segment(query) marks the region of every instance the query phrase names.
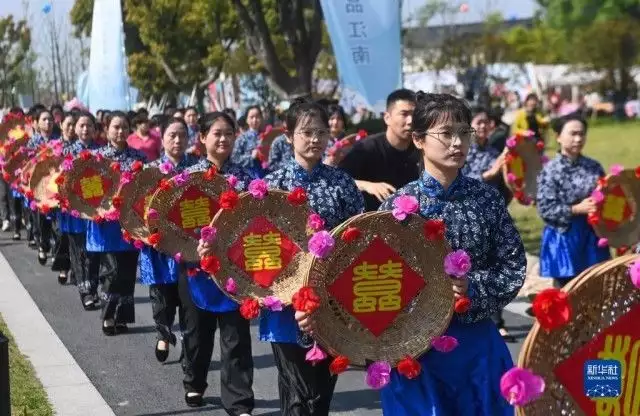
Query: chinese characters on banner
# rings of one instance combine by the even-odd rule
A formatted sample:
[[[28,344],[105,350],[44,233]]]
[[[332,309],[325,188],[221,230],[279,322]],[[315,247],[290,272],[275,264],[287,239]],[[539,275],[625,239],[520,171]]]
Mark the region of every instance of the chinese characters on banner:
[[[384,111],[388,94],[402,85],[401,14],[399,0],[320,0],[336,59],[339,77],[344,96],[357,95],[360,102],[377,112]]]
[[[80,178],[75,181],[72,188],[73,193],[80,196],[86,203],[95,208],[99,206],[105,194],[110,190],[112,185],[110,181],[100,175],[100,173],[92,169],[86,169]]]
[[[196,239],[200,239],[200,229],[209,225],[219,208],[219,206],[215,199],[211,198],[194,186],[192,186],[185,190],[181,197],[173,206],[168,215],[168,219],[192,237]]]
[[[638,323],[640,316],[640,306],[635,306],[627,313],[616,320],[612,325],[596,335],[593,339],[556,366],[554,372],[556,378],[566,389],[585,414],[603,416],[615,416],[640,415],[640,327]],[[589,375],[588,362],[592,360],[615,360],[621,364],[620,370],[622,390],[617,398],[599,400],[588,397],[585,391],[585,381],[581,376],[587,363],[585,375]],[[591,370],[599,372],[606,372],[608,376],[617,376],[617,374],[608,374],[618,371],[607,368],[598,367]]]
[[[151,200],[153,196],[153,192],[151,193],[150,193],[145,196],[139,198],[133,206],[134,211],[142,220],[146,219],[146,211],[148,208],[150,204]]]
[[[631,206],[628,200],[628,197],[623,189],[620,185],[616,185],[616,186],[608,190],[602,207],[602,219],[604,220],[606,227],[610,230],[615,230],[629,220],[633,214]]]
[[[374,238],[369,245],[338,277],[328,288],[329,294],[333,297],[353,316],[376,337],[381,335],[393,322],[406,305],[414,299],[425,286],[425,280],[412,269],[399,254],[379,238]]]
[[[265,217],[259,216],[250,221],[247,227],[228,250],[227,256],[233,263],[248,274],[259,286],[267,288],[271,286],[277,277],[288,265],[296,253],[300,251],[299,247],[295,244],[281,231]]]

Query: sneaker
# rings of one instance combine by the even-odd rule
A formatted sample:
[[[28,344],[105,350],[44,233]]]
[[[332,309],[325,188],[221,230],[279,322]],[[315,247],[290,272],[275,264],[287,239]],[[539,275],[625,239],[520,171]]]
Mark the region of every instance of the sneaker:
[[[9,231],[10,227],[10,223],[9,220],[4,220],[2,223],[2,232],[6,232]]]

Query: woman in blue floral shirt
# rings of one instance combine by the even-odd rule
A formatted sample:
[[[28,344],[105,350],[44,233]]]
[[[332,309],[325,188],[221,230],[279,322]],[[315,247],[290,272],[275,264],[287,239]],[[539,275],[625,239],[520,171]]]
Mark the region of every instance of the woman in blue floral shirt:
[[[270,188],[290,191],[298,187],[305,188],[310,206],[325,222],[325,228],[331,229],[364,210],[364,200],[353,179],[341,170],[323,164],[322,159],[331,136],[328,117],[323,108],[317,104],[301,100],[293,103],[287,113],[286,124],[288,131],[287,140],[293,149],[294,159],[290,161],[281,169],[270,174],[265,178]],[[309,346],[299,345],[300,333],[291,307],[287,307],[281,312],[274,312],[263,309],[260,318],[260,340],[271,342],[278,373],[278,381],[281,411],[283,415],[316,416],[328,415],[337,377],[331,375],[329,371],[329,359],[314,365],[304,360]]]
[[[86,235],[87,241],[86,246],[88,252],[101,253],[101,263],[104,272],[103,276],[104,280],[102,288],[102,330],[105,335],[111,336],[128,330],[127,324],[135,322],[134,293],[136,278],[136,272],[139,252],[129,243],[123,239],[119,221],[107,221],[100,223],[90,221],[87,227]],[[111,112],[111,117],[106,125],[108,144],[94,151],[107,159],[119,163],[122,172],[130,171],[135,162],[146,162],[145,154],[127,146],[127,137],[129,133],[129,121],[126,115],[119,111]]]
[[[232,161],[252,173],[251,175],[263,177],[264,171],[259,156],[258,146],[260,141],[259,136],[263,120],[262,112],[259,106],[250,106],[247,110],[245,118],[248,126],[248,130],[240,135],[236,140],[231,157]]]
[[[182,325],[183,311],[179,298],[177,281],[179,272],[179,266],[173,258],[157,251],[153,247],[145,246],[140,250],[139,263],[141,284],[149,285],[149,293],[154,321],[156,326],[157,340],[155,348],[156,359],[160,362],[165,362],[169,353],[169,344],[176,346],[177,340],[171,329],[177,310],[179,315],[179,321]],[[186,154],[189,139],[187,132],[187,126],[184,120],[174,118],[166,120],[160,127],[160,132],[163,151],[163,155],[158,159],[150,163],[146,167],[160,168],[165,172],[176,174],[197,163],[198,159],[194,156]]]
[[[546,224],[542,236],[540,256],[540,276],[554,278],[556,285],[562,287],[573,277],[592,265],[610,259],[609,247],[598,247],[598,237],[587,221],[588,214],[596,212],[597,206],[591,195],[597,185],[597,180],[605,175],[604,168],[596,161],[581,154],[586,142],[587,122],[577,115],[569,115],[555,121],[553,128],[558,136],[559,153],[555,158],[545,165],[538,177],[536,204],[539,214]]]
[[[471,258],[471,269],[465,279],[452,280],[455,297],[466,296],[471,300],[469,311],[454,316],[445,334],[457,338],[459,345],[452,351],[445,353],[432,349],[419,358],[423,370],[416,379],[410,380],[393,370],[390,383],[381,390],[383,414],[390,416],[440,416],[459,415],[490,416],[513,416],[514,409],[501,397],[499,385],[502,374],[513,366],[510,353],[489,316],[500,310],[514,298],[524,282],[526,262],[523,244],[501,197],[496,189],[484,183],[461,174],[473,135],[470,125],[471,112],[464,102],[448,94],[426,94],[418,91],[412,122],[412,136],[414,144],[422,153],[424,168],[420,178],[402,188],[383,203],[379,210],[391,210],[397,197],[401,195],[411,195],[419,201],[419,214],[426,219],[443,219],[446,226],[445,236],[453,250],[463,249]]]
[[[192,276],[186,276],[186,267],[194,267],[198,265],[185,265],[178,279],[179,296],[184,310],[183,360],[185,400],[189,407],[198,407],[204,405],[203,394],[208,386],[207,377],[214,345],[215,332],[219,330],[221,363],[220,380],[221,402],[228,414],[242,416],[251,414],[255,403],[252,387],[253,381],[253,362],[251,345],[250,324],[239,312],[237,304],[223,293],[206,272],[199,272]],[[202,116],[199,121],[201,135],[200,140],[206,149],[207,157],[188,169],[187,172],[205,171],[212,167],[216,167],[219,173],[225,176],[230,183],[234,183],[237,191],[244,191],[252,177],[246,169],[233,161],[230,157],[236,138],[235,123],[229,115],[221,112],[214,112]]]

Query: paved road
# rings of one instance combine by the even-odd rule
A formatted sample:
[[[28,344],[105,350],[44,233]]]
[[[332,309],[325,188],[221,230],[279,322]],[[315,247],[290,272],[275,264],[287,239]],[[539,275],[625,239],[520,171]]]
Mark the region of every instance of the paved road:
[[[225,415],[217,398],[219,394],[219,355],[216,348],[208,381],[210,386],[205,395],[208,403],[206,407],[198,409],[189,409],[183,402],[182,372],[178,361],[179,351],[173,349],[166,365],[160,365],[154,357],[155,335],[147,288],[138,285],[135,292],[136,312],[136,324],[131,326],[129,334],[113,337],[102,336],[98,311],[87,312],[83,310],[75,287],[70,286],[62,287],[57,283],[56,274],[36,262],[36,252],[27,248],[25,242],[11,242],[6,233],[0,237],[0,249],[21,281],[61,340],[116,414],[124,416],[203,415]],[[332,414],[345,415],[380,415],[378,394],[364,385],[362,372],[350,371],[340,377],[332,404]],[[253,344],[255,365],[255,375],[254,388],[256,399],[255,415],[280,415],[278,407],[276,373],[269,345],[255,340]],[[518,336],[518,342],[509,346],[515,360],[531,324],[531,319],[505,311],[505,319],[513,334]],[[255,325],[251,328],[255,336],[257,329]]]

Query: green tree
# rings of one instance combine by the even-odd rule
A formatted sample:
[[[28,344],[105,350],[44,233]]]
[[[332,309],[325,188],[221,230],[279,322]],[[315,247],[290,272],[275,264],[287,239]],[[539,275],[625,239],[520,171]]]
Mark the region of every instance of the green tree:
[[[30,31],[25,20],[15,21],[12,15],[0,19],[0,106],[3,106],[12,104],[10,97],[12,89],[18,84],[22,77],[22,63],[27,57],[31,41]]]
[[[323,17],[319,0],[291,0],[287,1],[269,0],[231,0],[232,4],[242,28],[242,43],[250,52],[249,66],[255,72],[260,72],[267,76],[272,86],[282,95],[288,97],[311,94],[313,90],[313,74],[318,56],[323,47]]]
[[[534,62],[538,64],[550,64],[567,63],[571,61],[571,57],[568,54],[568,46],[566,36],[563,32],[551,27],[542,21],[535,21],[533,27],[517,26],[502,34],[502,38],[505,44],[504,55],[504,60],[508,62],[519,63],[523,64],[530,62]]]
[[[612,80],[617,80],[614,85],[625,95],[629,92],[631,81],[630,71],[633,65],[637,63],[639,50],[640,32],[637,27],[640,22],[640,0],[537,0],[544,9],[543,16],[547,24],[565,35],[570,47],[568,51],[575,62],[591,68],[607,70]]]

